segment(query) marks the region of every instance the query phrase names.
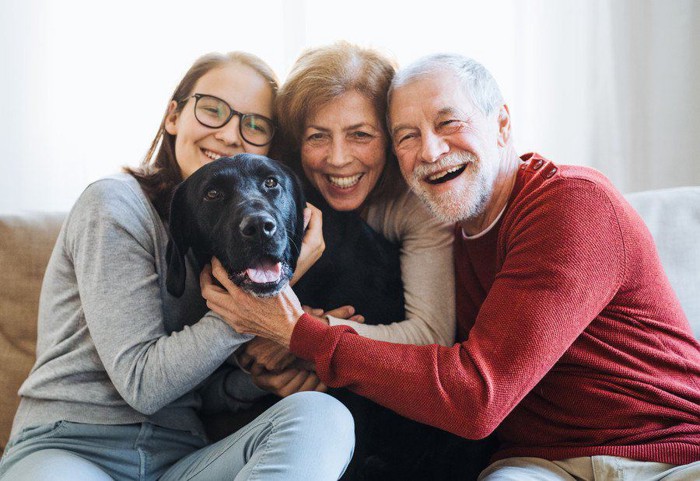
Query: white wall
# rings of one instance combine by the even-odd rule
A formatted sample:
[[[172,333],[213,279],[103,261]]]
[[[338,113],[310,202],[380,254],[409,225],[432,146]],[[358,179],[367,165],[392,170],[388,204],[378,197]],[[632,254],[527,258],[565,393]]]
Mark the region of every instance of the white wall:
[[[302,48],[344,39],[383,50],[405,64],[429,52],[450,51],[468,54],[485,64],[498,80],[512,111],[517,148],[522,152],[536,150],[558,162],[591,165],[603,171],[624,191],[700,183],[700,163],[694,161],[694,153],[700,151],[700,42],[700,2],[693,0],[537,0],[385,2],[363,0],[336,2],[317,0],[218,1],[145,1],[97,2],[85,0],[3,0],[0,4],[0,92],[4,93],[0,105],[0,213],[27,210],[67,210],[88,182],[141,160],[151,141],[173,88],[195,58],[209,51],[247,50],[266,59],[282,79]]]

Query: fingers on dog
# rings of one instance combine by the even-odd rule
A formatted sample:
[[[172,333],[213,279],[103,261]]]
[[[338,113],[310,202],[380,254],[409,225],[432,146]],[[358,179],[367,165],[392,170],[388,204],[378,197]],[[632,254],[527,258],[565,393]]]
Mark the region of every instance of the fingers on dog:
[[[325,243],[322,234],[322,227],[323,223],[322,216],[322,212],[317,208],[311,204],[307,203],[307,209],[309,209],[311,213],[304,237],[304,242],[313,242],[313,246],[316,250],[325,251]]]
[[[230,281],[229,276],[226,270],[218,259],[215,256],[212,260],[211,267],[214,278],[230,293],[235,290],[236,286]]]

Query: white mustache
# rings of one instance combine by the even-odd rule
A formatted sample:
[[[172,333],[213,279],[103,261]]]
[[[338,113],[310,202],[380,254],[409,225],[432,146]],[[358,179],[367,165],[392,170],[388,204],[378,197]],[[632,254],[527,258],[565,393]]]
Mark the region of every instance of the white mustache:
[[[476,156],[468,152],[456,152],[443,157],[436,162],[431,164],[420,164],[413,172],[413,178],[418,181],[419,181],[429,176],[453,167],[477,161]]]

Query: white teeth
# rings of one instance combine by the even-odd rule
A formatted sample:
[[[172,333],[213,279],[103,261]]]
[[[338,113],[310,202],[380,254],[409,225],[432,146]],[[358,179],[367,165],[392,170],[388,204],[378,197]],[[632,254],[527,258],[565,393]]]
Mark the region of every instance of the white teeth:
[[[203,153],[208,157],[213,160],[216,160],[223,157],[223,155],[220,155],[215,153],[208,150],[202,149]]]
[[[433,181],[437,180],[451,173],[455,172],[463,167],[463,165],[460,165],[438,173],[428,176],[428,180]]]
[[[343,188],[348,188],[353,186],[358,183],[363,174],[361,173],[352,176],[344,177],[339,177],[327,175],[328,180],[334,185]]]

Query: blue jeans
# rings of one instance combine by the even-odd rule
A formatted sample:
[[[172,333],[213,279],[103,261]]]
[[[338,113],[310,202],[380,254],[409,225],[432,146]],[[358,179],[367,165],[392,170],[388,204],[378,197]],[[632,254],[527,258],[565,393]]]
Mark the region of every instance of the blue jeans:
[[[63,421],[25,429],[10,440],[0,465],[0,481],[149,480],[173,481],[178,480],[336,480],[342,475],[352,456],[354,445],[354,424],[351,415],[343,405],[332,397],[317,392],[303,392],[284,398],[242,429],[214,444],[207,444],[206,440],[191,433],[163,428],[149,423],[129,425],[104,425],[82,424]]]

